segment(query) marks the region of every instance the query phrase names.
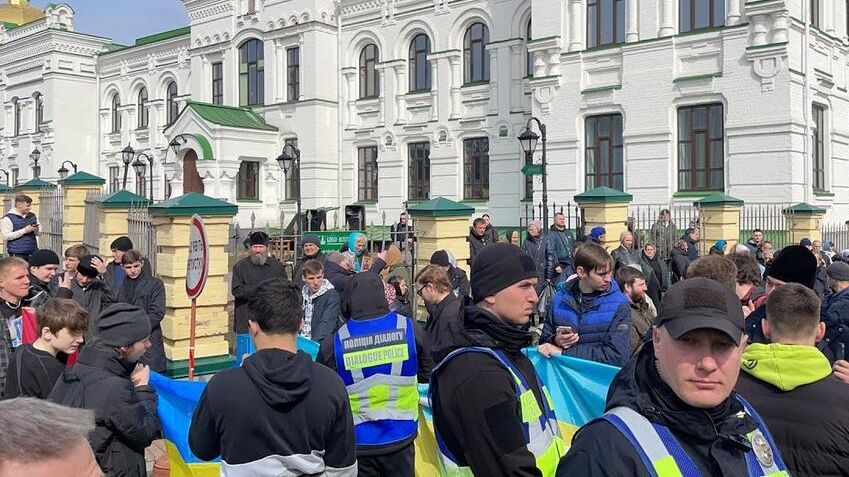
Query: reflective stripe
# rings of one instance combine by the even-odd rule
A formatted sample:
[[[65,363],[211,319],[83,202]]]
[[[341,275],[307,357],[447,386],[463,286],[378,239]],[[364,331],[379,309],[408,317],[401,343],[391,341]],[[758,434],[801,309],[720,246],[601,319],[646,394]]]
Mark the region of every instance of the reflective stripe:
[[[365,422],[380,420],[409,420],[416,421],[418,417],[418,393],[415,377],[384,375],[374,375],[346,387],[351,405],[355,425]],[[394,406],[389,405],[394,402]]]
[[[631,408],[621,406],[610,410],[606,413],[618,417],[625,425],[640,445],[654,468],[655,472],[660,476],[680,477],[681,473],[674,459],[667,449],[651,422]]]
[[[351,337],[351,335],[347,323],[345,323],[339,328],[338,332],[339,338],[343,340]],[[355,382],[360,381],[364,379],[364,375],[362,369],[352,369],[354,370],[349,370]]]

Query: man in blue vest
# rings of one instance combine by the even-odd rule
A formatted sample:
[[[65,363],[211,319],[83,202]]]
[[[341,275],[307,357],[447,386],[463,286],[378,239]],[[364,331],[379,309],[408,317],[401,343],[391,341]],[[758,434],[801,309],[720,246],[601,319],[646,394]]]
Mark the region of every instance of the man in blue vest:
[[[414,441],[417,435],[419,409],[417,382],[427,382],[432,366],[429,341],[424,331],[409,318],[390,311],[384,292],[384,284],[375,272],[356,273],[345,287],[342,298],[342,315],[349,320],[322,342],[317,361],[336,371],[345,383],[353,416],[357,455],[358,476],[363,477],[413,477],[415,456]]]
[[[652,340],[645,343],[615,377],[608,392],[605,415],[583,426],[573,438],[573,445],[558,467],[558,476],[586,475],[599,476],[665,476],[669,475],[706,476],[788,476],[780,453],[764,423],[749,403],[734,391],[740,371],[741,357],[746,341],[742,308],[735,293],[726,286],[704,277],[694,277],[672,286],[664,297],[652,334]]]
[[[6,254],[12,256],[16,256],[28,261],[31,254],[38,249],[37,236],[39,232],[39,224],[36,215],[30,211],[32,200],[29,196],[22,194],[17,194],[14,199],[14,205],[0,222],[0,231],[6,243]]]
[[[533,342],[528,323],[538,299],[535,289],[538,273],[534,260],[518,247],[512,244],[496,243],[485,248],[478,254],[471,270],[471,290],[477,305],[465,307],[464,319],[449,322],[447,326],[455,328],[435,359],[440,360],[431,377],[430,389],[436,435],[443,475],[512,476],[552,476],[565,449],[550,399],[531,362],[521,351]]]

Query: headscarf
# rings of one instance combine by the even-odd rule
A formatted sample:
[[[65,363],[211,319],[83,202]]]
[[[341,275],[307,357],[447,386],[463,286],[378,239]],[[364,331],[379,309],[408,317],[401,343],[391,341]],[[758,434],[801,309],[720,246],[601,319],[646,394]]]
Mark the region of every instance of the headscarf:
[[[361,236],[365,238],[364,234],[360,232],[352,232],[348,238],[348,250],[353,253],[357,256],[362,256],[362,255],[366,249],[365,247],[362,251],[357,251],[357,247],[356,244],[359,237]]]

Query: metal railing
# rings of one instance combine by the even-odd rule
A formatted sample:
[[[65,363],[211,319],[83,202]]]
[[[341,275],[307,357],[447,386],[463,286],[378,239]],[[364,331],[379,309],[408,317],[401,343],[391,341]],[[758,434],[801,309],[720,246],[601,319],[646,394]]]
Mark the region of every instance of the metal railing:
[[[701,224],[700,211],[697,207],[690,205],[645,204],[630,205],[628,213],[629,221],[633,223],[629,228],[639,237],[635,237],[640,245],[651,242],[651,228],[658,222],[661,210],[669,210],[671,222],[675,230],[675,239],[680,238],[688,228],[700,228]]]
[[[96,255],[100,255],[100,221],[98,203],[103,194],[99,192],[91,192],[86,196],[85,203],[83,237],[83,244],[87,249],[89,254]]]
[[[133,243],[134,248],[140,252],[150,263],[152,273],[156,274],[156,236],[148,206],[132,206],[128,211],[127,224],[128,222],[128,236]]]
[[[826,246],[830,247],[832,252],[839,253],[843,250],[849,248],[849,228],[846,224],[830,222],[831,223],[823,223],[821,226],[824,249]]]
[[[59,187],[41,190],[40,194],[39,223],[40,221],[39,247],[43,249],[48,249],[54,251],[57,255],[62,256],[64,215],[63,206],[63,191]]]
[[[739,243],[746,243],[751,236],[753,230],[760,229],[764,235],[764,239],[772,243],[775,252],[790,244],[790,221],[783,211],[791,204],[745,204],[741,210],[740,221],[740,232]]]

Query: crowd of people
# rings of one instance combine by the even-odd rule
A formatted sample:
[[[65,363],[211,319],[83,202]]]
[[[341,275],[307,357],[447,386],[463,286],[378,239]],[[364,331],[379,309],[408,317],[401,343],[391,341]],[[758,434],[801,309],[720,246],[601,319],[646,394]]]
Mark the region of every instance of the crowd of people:
[[[392,227],[392,244],[375,253],[364,234],[353,232],[342,250],[323,250],[320,236],[303,236],[292,276],[269,252],[269,236],[252,232],[244,242],[249,255],[233,267],[234,327],[238,341],[250,340],[256,351],[239,357],[241,365],[212,376],[190,422],[189,446],[204,461],[220,457],[222,475],[415,475],[415,442],[420,417],[418,384],[427,382],[441,470],[448,475],[847,475],[849,464],[849,364],[843,358],[849,330],[849,254],[830,254],[819,241],[806,240],[776,252],[758,229],[746,244],[714,243],[703,257],[697,226],[679,233],[666,210],[645,235],[630,226],[612,251],[604,247],[606,230],[594,226],[585,236],[567,228],[561,213],[548,231],[532,220],[523,239],[510,230],[502,238],[487,216],[473,220],[469,236],[469,276],[449,249],[433,251],[428,264],[410,276],[415,236],[406,214]],[[76,427],[67,422],[70,449],[23,449],[30,442],[22,438],[14,455],[0,445],[0,471],[73,458],[82,475],[144,475],[143,449],[161,434],[148,372],[160,361],[161,282],[144,272],[145,259],[123,238],[113,243],[113,263],[105,264],[78,247],[68,248],[62,274],[58,257],[37,249],[27,256],[0,259],[0,313],[7,321],[0,349],[2,396],[19,406],[36,406],[33,397],[80,409]],[[534,345],[544,357],[563,355],[621,367],[609,389],[604,414],[584,425],[569,443],[563,438],[549,393],[524,350]],[[37,337],[25,343],[18,324],[35,307]],[[297,347],[298,335],[320,343],[316,362]],[[0,443],[7,445],[6,426],[16,426],[15,417],[0,413]],[[427,317],[419,323],[412,296],[420,299]],[[45,402],[44,415],[62,411]],[[90,445],[81,449],[79,436],[86,436]]]

